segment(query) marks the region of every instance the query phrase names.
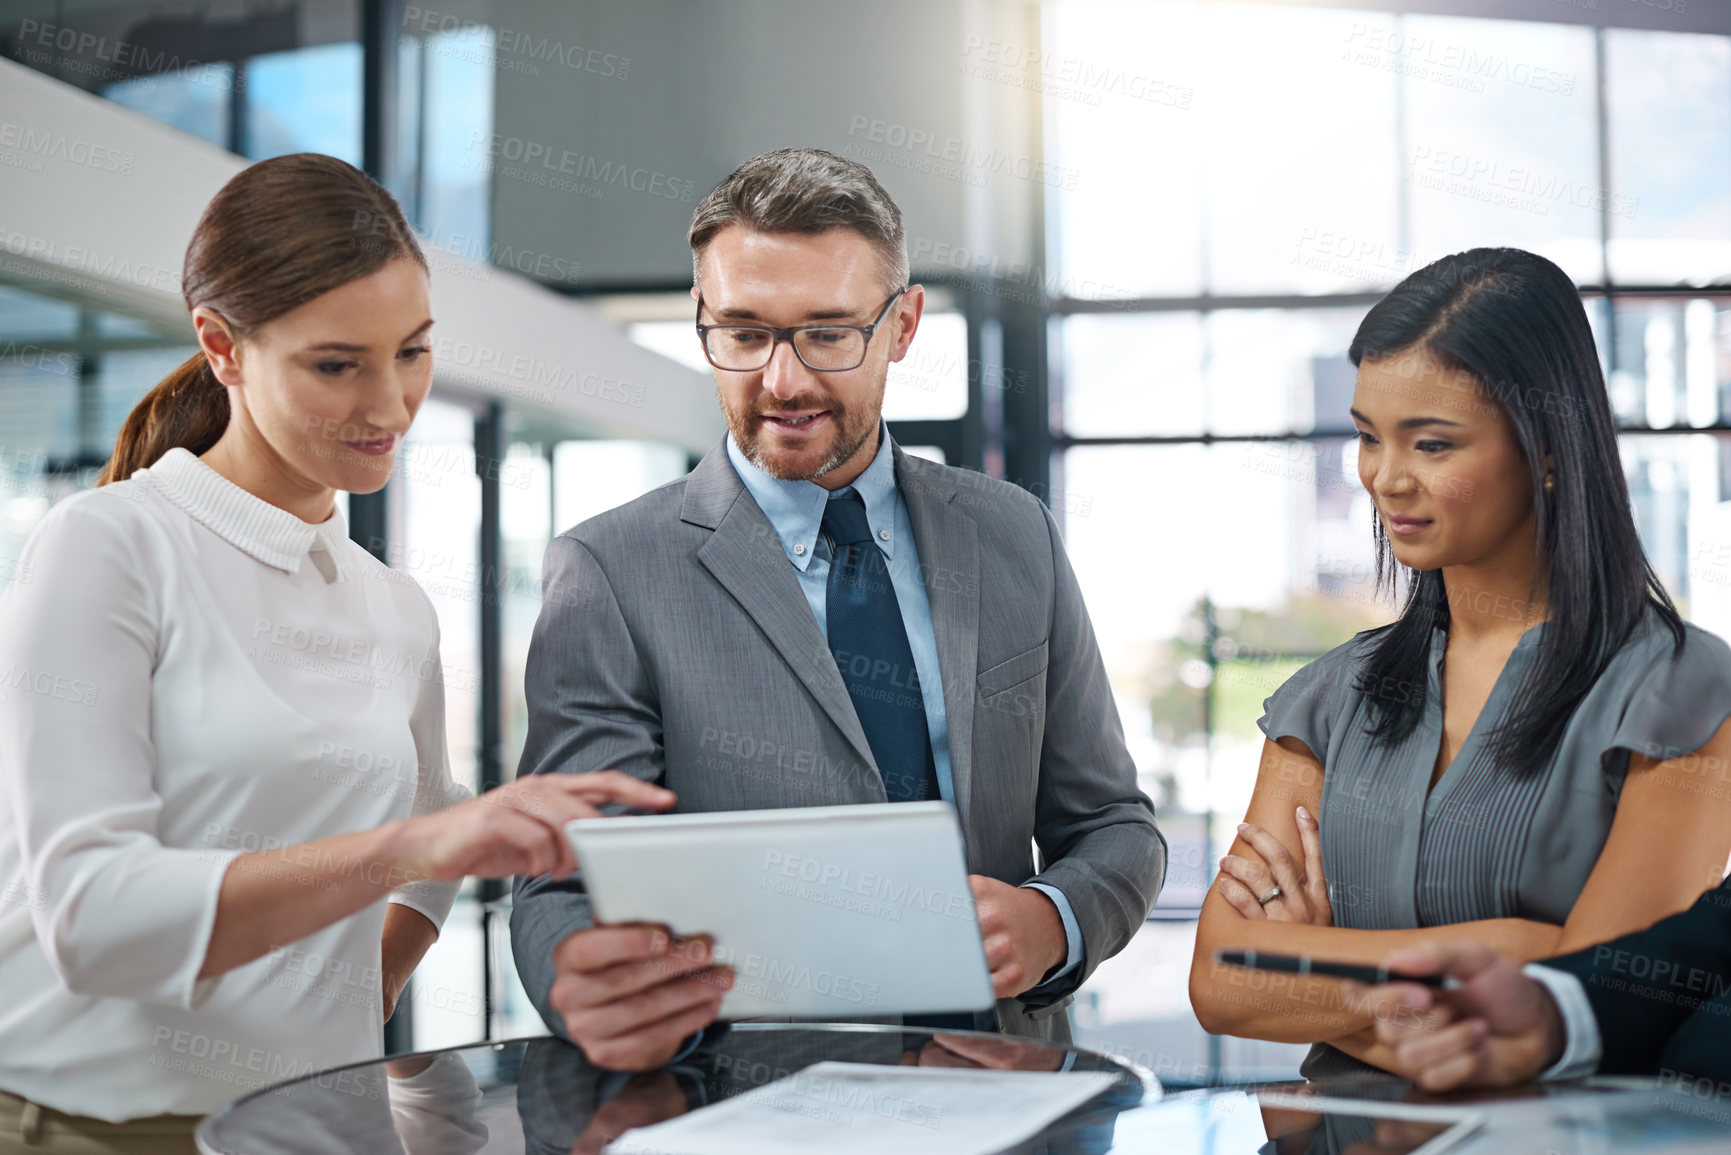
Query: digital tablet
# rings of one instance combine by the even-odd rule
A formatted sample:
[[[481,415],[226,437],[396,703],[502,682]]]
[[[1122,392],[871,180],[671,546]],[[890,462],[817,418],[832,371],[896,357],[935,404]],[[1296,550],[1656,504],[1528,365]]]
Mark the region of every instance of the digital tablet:
[[[1176,1095],[1116,1117],[1113,1133],[1114,1150],[1165,1151],[1207,1150],[1215,1155],[1342,1155],[1361,1152],[1379,1155],[1441,1155],[1482,1134],[1487,1112],[1470,1109],[1418,1106],[1403,1103],[1331,1101],[1303,1094],[1218,1089]],[[1533,1146],[1499,1146],[1493,1141],[1480,1147],[1493,1151],[1533,1150]]]
[[[724,999],[721,1018],[781,1017],[847,1020],[875,1016],[988,1010],[995,1001],[966,872],[961,835],[954,810],[945,802],[926,802],[582,819],[566,825],[598,923],[654,922],[683,935],[709,933],[715,940],[717,961],[733,968],[736,982]]]

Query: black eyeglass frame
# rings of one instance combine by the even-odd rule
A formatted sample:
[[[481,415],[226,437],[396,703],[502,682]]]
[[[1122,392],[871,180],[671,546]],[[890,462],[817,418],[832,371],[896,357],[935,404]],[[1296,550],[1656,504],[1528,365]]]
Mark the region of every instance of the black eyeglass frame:
[[[777,346],[784,341],[790,345],[801,364],[815,372],[847,372],[858,368],[864,361],[871,340],[886,318],[892,306],[909,291],[911,285],[895,291],[885,302],[875,320],[868,326],[822,323],[782,328],[750,324],[732,323],[705,325],[700,322],[704,302],[700,293],[697,302],[695,325],[706,358],[712,366],[725,372],[756,372],[767,367],[773,359]],[[728,369],[716,363],[708,347],[707,336],[709,331],[720,328],[746,329],[771,335],[772,343],[762,364],[752,369]],[[817,367],[806,361],[794,337],[798,332],[814,330],[834,331],[844,329],[860,332],[864,338],[859,361],[847,367]]]

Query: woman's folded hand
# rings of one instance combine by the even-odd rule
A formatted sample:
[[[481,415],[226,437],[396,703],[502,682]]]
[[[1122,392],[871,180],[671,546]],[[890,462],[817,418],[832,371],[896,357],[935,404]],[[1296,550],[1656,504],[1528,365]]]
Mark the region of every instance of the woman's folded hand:
[[[1260,862],[1234,854],[1222,858],[1218,885],[1223,896],[1245,918],[1332,926],[1332,913],[1323,866],[1318,824],[1306,809],[1300,805],[1295,816],[1303,854],[1303,865],[1295,864],[1286,846],[1263,827],[1249,823],[1239,824],[1239,837],[1261,856]]]

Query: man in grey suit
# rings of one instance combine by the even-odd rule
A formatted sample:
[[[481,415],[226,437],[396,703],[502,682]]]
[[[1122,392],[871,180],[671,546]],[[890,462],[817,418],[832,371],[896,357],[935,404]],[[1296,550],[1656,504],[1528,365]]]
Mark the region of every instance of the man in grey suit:
[[[910,457],[890,441],[880,419],[888,365],[905,357],[923,312],[923,288],[910,286],[901,213],[865,166],[816,149],[782,149],[745,163],[696,206],[691,229],[698,328],[731,432],[688,476],[561,534],[546,552],[544,602],[526,665],[529,730],[521,766],[535,773],[617,768],[673,789],[683,812],[941,799],[956,806],[997,1005],[992,1025],[1011,1033],[1067,1040],[1066,1007],[1075,989],[1141,926],[1161,886],[1167,851],[1126,746],[1092,628],[1054,523],[1038,499],[1008,483]],[[511,925],[518,972],[544,1020],[602,1067],[636,1071],[671,1061],[714,1019],[732,974],[715,965],[706,939],[676,940],[654,926],[594,926],[580,877],[519,879]]]

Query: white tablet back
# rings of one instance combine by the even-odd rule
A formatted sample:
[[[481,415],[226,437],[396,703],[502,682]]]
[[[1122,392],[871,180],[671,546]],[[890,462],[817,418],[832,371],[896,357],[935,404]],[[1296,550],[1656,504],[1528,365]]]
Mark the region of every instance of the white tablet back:
[[[734,967],[736,984],[723,1000],[723,1019],[769,1016],[844,1020],[886,1015],[987,1010],[994,999],[965,869],[961,837],[954,811],[946,802],[926,802],[592,819],[567,823],[598,923],[656,922],[680,934],[710,933],[715,939],[717,961]]]

